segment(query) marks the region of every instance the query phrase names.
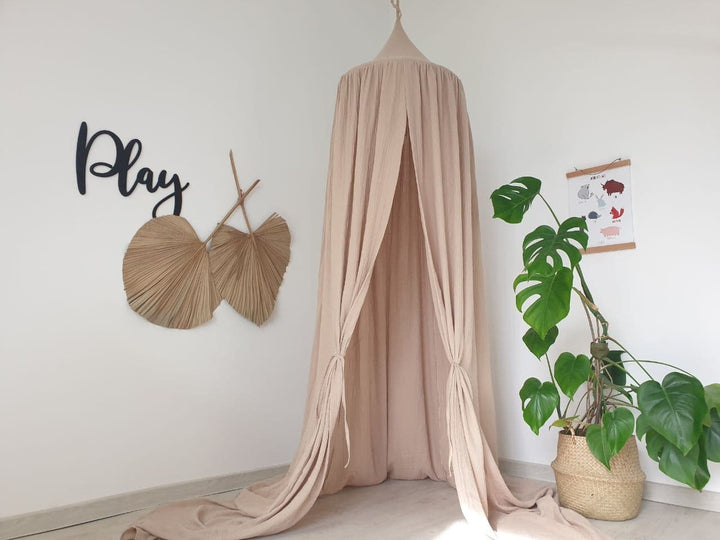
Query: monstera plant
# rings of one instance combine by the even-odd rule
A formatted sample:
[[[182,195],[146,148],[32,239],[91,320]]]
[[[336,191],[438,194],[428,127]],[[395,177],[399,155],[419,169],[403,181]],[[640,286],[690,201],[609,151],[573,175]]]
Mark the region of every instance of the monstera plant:
[[[520,223],[534,201],[539,198],[549,211],[555,225],[541,225],[527,235],[522,244],[523,271],[513,281],[517,307],[529,327],[522,339],[531,353],[547,365],[549,380],[542,381],[534,377],[528,378],[520,390],[523,418],[536,434],[556,414],[552,424],[566,433],[584,436],[593,455],[610,470],[610,459],[618,453],[633,434],[644,440],[649,455],[664,474],[700,491],[709,480],[708,460],[720,463],[720,384],[703,385],[696,377],[682,369],[664,362],[638,359],[608,331],[610,326],[590,290],[581,268],[582,252],[588,241],[585,219],[571,217],[561,222],[541,193],[541,181],[532,177],[521,177],[495,190],[491,196],[495,217],[512,224]],[[579,298],[587,319],[591,341],[589,349],[578,354],[565,351],[551,357],[550,350],[558,336],[558,324],[569,315],[572,294]],[[647,369],[652,366],[662,366],[668,373],[659,381]]]

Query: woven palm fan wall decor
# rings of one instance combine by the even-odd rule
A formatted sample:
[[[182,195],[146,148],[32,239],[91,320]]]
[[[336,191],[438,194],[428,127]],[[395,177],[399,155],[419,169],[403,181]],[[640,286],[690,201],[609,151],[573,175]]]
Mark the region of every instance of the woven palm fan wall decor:
[[[230,150],[230,160],[238,195],[238,199],[206,240],[201,241],[188,221],[181,216],[167,215],[151,219],[137,231],[130,243],[123,260],[123,279],[128,302],[133,310],[152,323],[169,328],[189,329],[209,321],[223,298],[239,313],[259,326],[269,318],[274,308],[278,292],[290,258],[290,232],[286,221],[274,212],[255,230],[251,227],[245,207],[245,200],[260,181],[256,180],[246,191],[241,190],[232,152]],[[248,232],[243,232],[224,224],[238,208],[242,210]]]

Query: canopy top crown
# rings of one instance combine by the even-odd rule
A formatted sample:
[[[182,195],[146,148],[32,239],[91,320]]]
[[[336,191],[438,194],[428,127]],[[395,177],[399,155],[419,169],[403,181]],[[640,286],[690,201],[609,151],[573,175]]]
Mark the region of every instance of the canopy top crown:
[[[389,0],[396,13],[396,21],[392,32],[389,38],[380,53],[376,56],[375,60],[383,60],[391,58],[408,58],[427,61],[428,60],[411,41],[404,30],[401,22],[402,12],[399,4],[399,0]]]

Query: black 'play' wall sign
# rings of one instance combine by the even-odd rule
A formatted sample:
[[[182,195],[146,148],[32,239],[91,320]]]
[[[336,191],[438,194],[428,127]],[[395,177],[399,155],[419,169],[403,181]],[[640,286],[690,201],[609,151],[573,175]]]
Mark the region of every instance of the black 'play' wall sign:
[[[173,174],[168,180],[168,174],[166,170],[161,170],[156,176],[149,167],[143,167],[138,170],[133,181],[129,185],[128,178],[130,170],[140,156],[143,144],[137,139],[131,139],[125,146],[119,136],[108,130],[99,130],[88,139],[88,130],[87,123],[83,121],[78,132],[76,155],[76,170],[77,186],[80,194],[84,195],[87,189],[86,180],[87,171],[90,175],[100,178],[109,178],[117,175],[117,183],[120,194],[125,197],[130,196],[138,185],[144,185],[149,193],[154,193],[159,189],[172,189],[170,193],[159,201],[152,210],[152,218],[157,217],[157,212],[160,206],[167,201],[173,199],[174,204],[173,215],[180,215],[182,207],[182,193],[188,187],[189,183],[182,184],[178,174]],[[88,166],[88,157],[93,143],[101,136],[108,136],[115,145],[115,156],[113,162],[96,161]]]

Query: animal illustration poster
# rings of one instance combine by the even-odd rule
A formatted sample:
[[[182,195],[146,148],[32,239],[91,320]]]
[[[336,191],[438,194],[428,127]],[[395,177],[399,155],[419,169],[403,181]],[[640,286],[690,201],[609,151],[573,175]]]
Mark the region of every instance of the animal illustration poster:
[[[586,253],[635,248],[633,225],[632,194],[630,179],[630,160],[621,160],[609,164],[571,172],[567,174],[568,182],[570,215],[581,217],[587,221],[589,238]]]

